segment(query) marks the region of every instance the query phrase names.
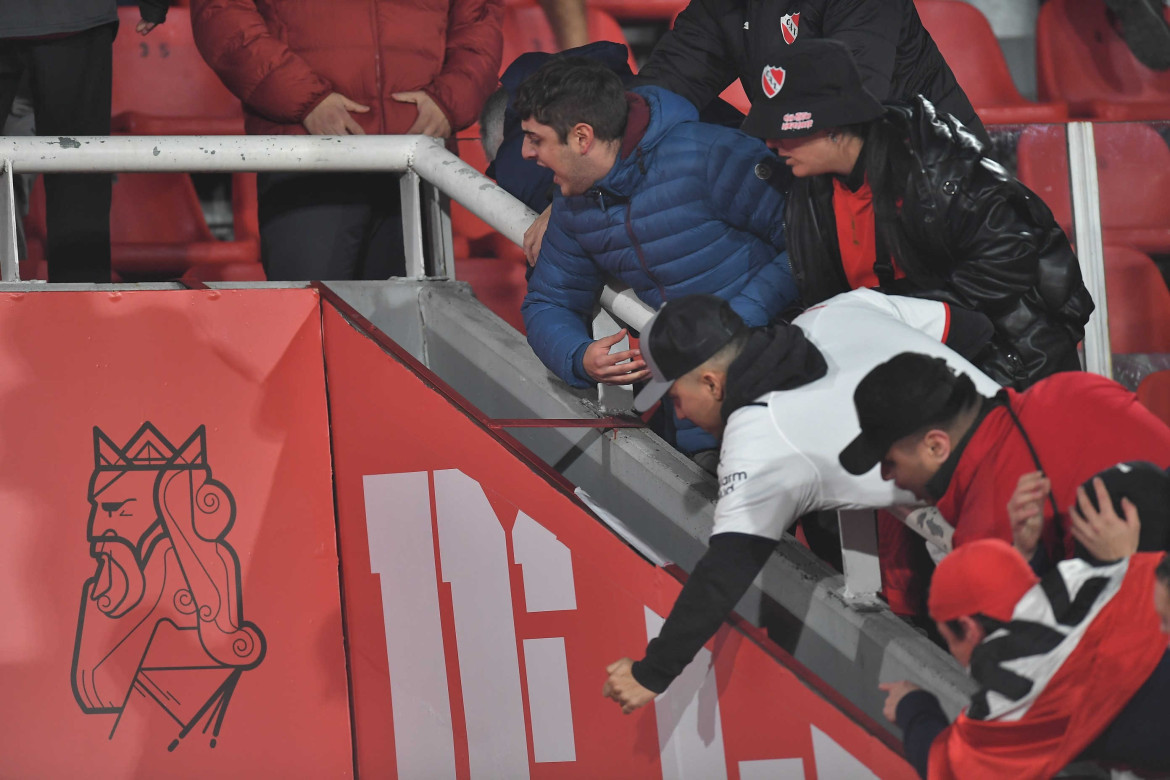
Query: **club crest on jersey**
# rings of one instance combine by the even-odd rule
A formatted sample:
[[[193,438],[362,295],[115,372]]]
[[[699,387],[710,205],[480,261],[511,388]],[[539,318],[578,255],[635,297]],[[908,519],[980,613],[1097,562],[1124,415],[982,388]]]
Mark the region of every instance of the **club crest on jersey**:
[[[785,79],[786,72],[782,67],[778,66],[765,65],[762,72],[761,82],[763,91],[766,97],[770,99],[776,96],[783,86]]]
[[[793,14],[787,14],[781,17],[781,25],[783,37],[786,43],[790,45],[794,43],[798,35],[798,31],[800,12]]]

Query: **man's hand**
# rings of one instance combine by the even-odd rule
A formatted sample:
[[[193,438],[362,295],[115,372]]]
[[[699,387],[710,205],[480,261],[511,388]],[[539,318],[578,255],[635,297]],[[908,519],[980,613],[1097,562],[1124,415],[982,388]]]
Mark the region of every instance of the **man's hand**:
[[[898,704],[908,693],[921,688],[909,682],[904,680],[900,681],[880,684],[879,689],[888,693],[883,709],[883,715],[892,723],[896,723],[896,713]]]
[[[439,138],[445,138],[451,135],[451,128],[448,120],[442,110],[427,93],[420,91],[412,91],[392,94],[392,98],[398,102],[411,103],[415,104],[418,109],[418,116],[406,134],[421,134]]]
[[[369,111],[369,107],[355,102],[341,94],[334,92],[321,101],[303,120],[303,124],[310,134],[319,135],[342,135],[351,134],[356,135],[365,134],[363,130],[350,114],[350,112],[365,113]]]
[[[140,18],[136,26],[135,31],[139,34],[145,36],[155,28],[159,24],[147,21],[144,19]]]
[[[1026,560],[1031,560],[1038,546],[1043,526],[1043,517],[1044,503],[1051,488],[1051,483],[1039,470],[1021,475],[1016,489],[1007,505],[1007,510],[1013,537],[1013,544]]]
[[[593,341],[587,348],[583,357],[584,370],[593,380],[604,384],[619,385],[627,384],[647,378],[650,372],[640,354],[640,350],[629,350],[610,354],[610,348],[627,336],[627,330],[623,329],[613,335]]]
[[[621,705],[623,714],[629,714],[654,700],[657,694],[639,684],[632,674],[632,660],[626,656],[608,665],[606,670],[609,676],[603,687],[603,696],[612,699]]]
[[[543,238],[546,231],[551,213],[551,203],[533,222],[525,232],[523,240],[523,246],[526,258],[530,266],[534,267],[539,256]]]
[[[1121,503],[1125,518],[1119,517],[1102,479],[1097,476],[1092,482],[1096,494],[1099,510],[1094,508],[1083,486],[1077,488],[1077,504],[1070,508],[1071,528],[1072,535],[1099,561],[1115,561],[1137,553],[1140,533],[1140,521],[1137,507],[1127,498],[1123,498]]]

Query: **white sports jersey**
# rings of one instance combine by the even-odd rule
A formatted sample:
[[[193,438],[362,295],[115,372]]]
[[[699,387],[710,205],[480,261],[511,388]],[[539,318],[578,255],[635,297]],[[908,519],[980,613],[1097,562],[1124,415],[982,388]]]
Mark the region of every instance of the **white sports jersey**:
[[[878,365],[903,352],[916,352],[944,358],[952,368],[971,377],[980,393],[989,397],[1001,390],[998,384],[944,344],[949,323],[949,307],[941,302],[885,295],[864,288],[837,296],[801,314],[793,322],[821,352],[827,364],[826,376],[795,389],[768,393],[732,413],[724,432],[719,468],[719,493],[712,534],[735,532],[777,539],[798,516],[817,510],[884,507],[917,503],[914,496],[881,479],[879,467],[859,477],[847,473],[838,460],[839,452],[861,432],[852,396],[861,379]]]

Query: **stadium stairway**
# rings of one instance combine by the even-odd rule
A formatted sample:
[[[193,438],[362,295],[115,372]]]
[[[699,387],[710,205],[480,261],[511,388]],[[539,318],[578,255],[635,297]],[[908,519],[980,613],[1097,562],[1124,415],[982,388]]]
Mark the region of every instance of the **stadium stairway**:
[[[666,695],[628,719],[599,694],[606,663],[639,652],[657,630],[709,533],[716,486],[710,476],[639,427],[524,427],[533,418],[594,422],[599,415],[588,397],[555,383],[516,332],[476,301],[465,283],[394,281],[293,287],[262,283],[187,290],[174,285],[109,286],[10,284],[0,287],[0,321],[9,333],[0,410],[9,446],[0,455],[9,544],[0,551],[6,638],[0,645],[0,681],[8,701],[0,738],[6,769],[19,776],[158,776],[579,777],[913,777],[881,712],[879,682],[906,678],[938,692],[953,716],[972,684],[949,657],[887,611],[850,607],[840,577],[795,541],[785,540],[737,612]]]

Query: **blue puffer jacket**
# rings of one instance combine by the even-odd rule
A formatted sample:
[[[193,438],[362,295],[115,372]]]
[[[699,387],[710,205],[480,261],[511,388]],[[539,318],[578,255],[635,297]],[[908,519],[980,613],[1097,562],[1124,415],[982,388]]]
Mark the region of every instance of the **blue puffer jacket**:
[[[750,327],[771,322],[798,295],[786,254],[782,220],[790,175],[763,143],[736,130],[698,123],[695,106],[673,93],[653,86],[633,90],[649,104],[650,122],[633,151],[619,157],[611,171],[584,195],[556,199],[522,311],[530,345],[548,368],[573,387],[586,387],[593,383],[583,369],[583,354],[592,340],[589,324],[596,297],[610,275],[629,285],[642,301],[657,309],[665,300],[693,293],[713,293],[726,299]],[[623,149],[632,144],[628,129]]]

